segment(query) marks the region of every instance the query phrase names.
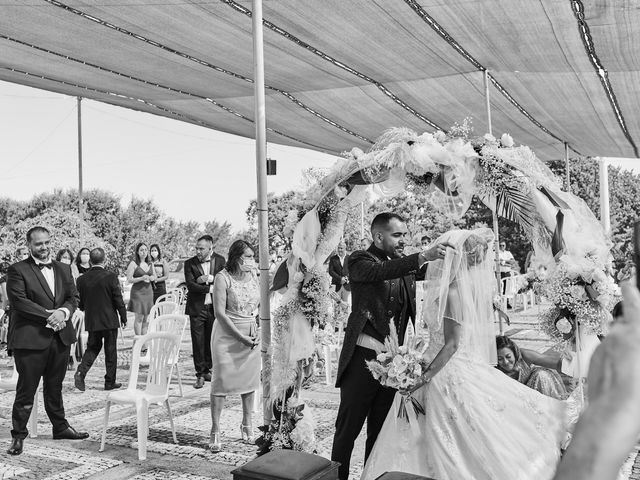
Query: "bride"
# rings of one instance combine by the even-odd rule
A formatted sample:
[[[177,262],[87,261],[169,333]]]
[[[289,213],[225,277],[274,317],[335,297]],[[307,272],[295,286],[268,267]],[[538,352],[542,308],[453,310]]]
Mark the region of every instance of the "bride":
[[[429,346],[425,354],[430,364],[423,377],[424,383],[411,394],[424,406],[425,415],[416,416],[410,407],[409,422],[397,415],[401,397],[398,393],[363,472],[362,480],[374,479],[386,471],[402,471],[441,480],[543,480],[552,478],[560,455],[560,445],[564,435],[564,404],[514,381],[494,368],[496,358],[492,303],[495,281],[487,253],[494,236],[490,229],[478,229],[471,231],[450,231],[436,241],[450,243],[455,249],[449,249],[444,259],[430,263],[427,272],[423,325],[429,338]]]

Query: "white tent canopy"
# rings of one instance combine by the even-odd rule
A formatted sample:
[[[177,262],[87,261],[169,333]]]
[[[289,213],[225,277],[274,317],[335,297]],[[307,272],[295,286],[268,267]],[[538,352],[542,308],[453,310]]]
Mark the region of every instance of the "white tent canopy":
[[[563,158],[565,141],[576,155],[635,157],[640,136],[640,64],[636,52],[640,39],[640,12],[630,0],[611,2],[568,0],[450,0],[326,0],[265,0],[263,5],[267,126],[267,141],[336,153],[357,146],[366,149],[385,128],[404,125],[419,132],[445,129],[471,115],[477,135],[487,130],[484,102],[483,70],[489,70],[491,85],[491,108],[494,133],[510,132],[518,144],[530,145],[541,159]],[[0,0],[0,79],[170,117],[247,137],[255,136],[251,2],[238,0],[104,0],[100,1]]]

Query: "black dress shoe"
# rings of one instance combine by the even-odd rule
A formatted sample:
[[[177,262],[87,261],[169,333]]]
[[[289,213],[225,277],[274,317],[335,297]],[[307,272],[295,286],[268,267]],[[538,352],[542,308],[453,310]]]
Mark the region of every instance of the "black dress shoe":
[[[13,455],[20,455],[23,451],[23,439],[19,438],[13,438],[10,446],[8,450],[7,451],[8,454]]]
[[[204,372],[203,377],[206,382],[210,382],[212,378],[212,377],[211,373],[205,373]]]
[[[75,386],[78,390],[83,391],[85,391],[86,386],[85,385],[84,376],[80,372],[76,372],[74,375],[74,380]]]
[[[196,382],[194,385],[195,390],[196,389],[200,389],[203,388],[205,381],[203,377],[197,377]]]
[[[111,384],[105,384],[104,389],[105,391],[110,390],[118,389],[122,387],[122,383],[115,382]]]
[[[57,440],[61,439],[74,440],[80,440],[85,439],[89,437],[89,433],[85,432],[78,432],[72,427],[70,426],[66,429],[61,432],[53,434],[53,439]]]

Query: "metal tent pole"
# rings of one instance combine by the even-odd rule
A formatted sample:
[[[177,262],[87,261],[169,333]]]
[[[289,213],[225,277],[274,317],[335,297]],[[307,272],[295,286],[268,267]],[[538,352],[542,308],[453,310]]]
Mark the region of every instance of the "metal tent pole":
[[[600,196],[600,219],[606,234],[610,234],[611,227],[610,222],[609,190],[608,167],[608,159],[605,157],[599,157],[599,162]]]
[[[253,0],[252,22],[253,36],[254,79],[255,123],[257,187],[258,230],[259,238],[260,299],[261,346],[263,370],[262,386],[263,390],[263,416],[265,425],[271,421],[271,409],[269,404],[271,369],[271,350],[270,346],[271,338],[270,310],[269,297],[269,257],[268,234],[268,215],[266,157],[266,123],[265,100],[264,70],[263,31],[262,0]]]
[[[82,97],[77,97],[77,108],[78,152],[78,192],[80,228],[79,230],[80,240],[80,248],[84,247],[84,209],[83,186],[83,173],[82,150],[82,131],[81,108],[81,103]]]
[[[499,244],[499,230],[497,210],[497,198],[495,207],[492,211],[494,237],[495,258],[496,280],[499,295],[502,295],[502,285],[500,271]],[[484,70],[483,74],[485,95],[485,102],[488,127],[488,133],[492,134],[491,110],[490,105],[489,74],[488,70]],[[502,316],[499,315],[499,330],[501,336],[504,331]]]

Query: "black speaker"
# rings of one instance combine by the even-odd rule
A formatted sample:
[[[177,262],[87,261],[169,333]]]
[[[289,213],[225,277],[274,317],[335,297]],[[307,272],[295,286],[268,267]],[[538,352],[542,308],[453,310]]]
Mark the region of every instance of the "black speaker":
[[[268,176],[272,176],[277,174],[277,164],[275,159],[268,159],[266,160],[267,164],[267,174]]]

